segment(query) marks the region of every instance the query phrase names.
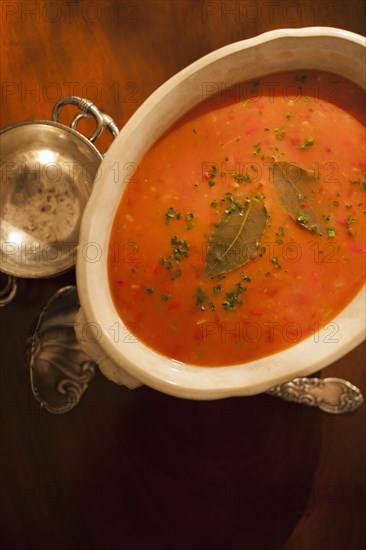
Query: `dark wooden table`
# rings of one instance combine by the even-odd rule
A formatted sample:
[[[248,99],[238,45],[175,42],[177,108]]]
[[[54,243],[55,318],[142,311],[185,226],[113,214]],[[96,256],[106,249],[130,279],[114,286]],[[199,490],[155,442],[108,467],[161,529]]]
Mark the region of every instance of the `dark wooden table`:
[[[28,374],[23,363],[25,338],[42,305],[58,288],[74,282],[73,271],[63,276],[43,281],[22,281],[15,302],[1,310],[1,390],[0,547],[6,550],[94,550],[199,550],[275,549],[294,550],[360,550],[366,547],[365,526],[365,406],[350,416],[333,417],[263,395],[212,402],[189,402],[165,396],[145,387],[132,392],[112,384],[99,374],[80,405],[68,415],[53,416],[41,409],[31,394]],[[365,3],[353,0],[199,1],[136,0],[128,1],[1,1],[1,127],[28,119],[49,119],[54,102],[69,93],[89,97],[122,127],[145,98],[173,74],[201,56],[221,46],[274,28],[324,25],[341,27],[364,35],[365,31]],[[337,376],[349,379],[366,393],[364,344],[321,372],[323,376]]]

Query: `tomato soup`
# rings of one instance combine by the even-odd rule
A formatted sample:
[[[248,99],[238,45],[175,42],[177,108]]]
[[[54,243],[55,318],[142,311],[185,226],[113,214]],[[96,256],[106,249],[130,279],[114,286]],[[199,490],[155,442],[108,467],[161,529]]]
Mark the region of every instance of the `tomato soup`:
[[[333,74],[314,71],[275,74],[228,88],[223,85],[215,96],[204,96],[202,103],[164,134],[145,155],[128,183],[116,212],[110,238],[108,264],[110,290],[117,310],[124,324],[143,343],[170,358],[193,365],[214,366],[244,363],[277,352],[310,336],[317,342],[320,328],[325,327],[321,336],[331,343],[341,338],[341,328],[333,320],[363,286],[365,274],[365,134],[364,91],[349,81]]]

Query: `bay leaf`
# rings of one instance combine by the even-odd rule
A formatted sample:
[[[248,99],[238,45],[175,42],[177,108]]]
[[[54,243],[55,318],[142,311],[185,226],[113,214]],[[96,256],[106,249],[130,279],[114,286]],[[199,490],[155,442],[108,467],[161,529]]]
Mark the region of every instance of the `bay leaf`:
[[[317,210],[317,181],[313,173],[302,168],[296,164],[284,162],[274,162],[272,168],[273,182],[280,204],[291,218],[295,220],[298,224],[307,229],[320,235],[326,235],[327,231],[322,216]],[[307,208],[301,208],[305,202]]]
[[[222,273],[226,273],[234,270],[252,260],[258,253],[258,249],[266,224],[268,216],[266,209],[261,201],[253,199],[241,208],[229,214],[215,226],[208,244],[204,277],[212,277]]]

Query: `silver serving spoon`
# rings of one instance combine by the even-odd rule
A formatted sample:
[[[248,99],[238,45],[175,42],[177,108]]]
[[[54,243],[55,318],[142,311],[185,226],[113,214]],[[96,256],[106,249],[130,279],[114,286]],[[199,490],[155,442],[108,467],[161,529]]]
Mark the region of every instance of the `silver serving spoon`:
[[[305,405],[317,407],[325,412],[333,414],[340,414],[354,412],[363,402],[363,397],[360,389],[345,380],[338,378],[325,378],[325,379],[301,377],[274,387],[266,392],[273,396],[279,397],[285,400]]]
[[[77,290],[75,286],[68,286],[57,291],[44,307],[39,317],[34,335],[28,341],[26,358],[29,365],[31,385],[34,396],[47,411],[54,413],[64,413],[69,411],[79,403],[94,375],[96,365],[82,350],[76,337],[74,329],[74,321],[79,308]],[[274,387],[267,391],[267,394],[300,404],[317,407],[328,413],[337,414],[353,412],[363,403],[363,397],[361,391],[349,382],[338,378],[327,378],[323,379],[302,377]]]

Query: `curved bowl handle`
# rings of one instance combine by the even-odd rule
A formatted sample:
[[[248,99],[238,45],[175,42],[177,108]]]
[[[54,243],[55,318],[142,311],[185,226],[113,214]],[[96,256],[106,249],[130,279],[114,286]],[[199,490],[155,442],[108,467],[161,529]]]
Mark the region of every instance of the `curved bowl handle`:
[[[16,294],[17,290],[17,278],[11,275],[7,275],[7,281],[4,286],[0,289],[0,307],[4,307],[10,303],[14,298]]]
[[[112,118],[108,115],[104,113],[100,112],[103,118],[104,128],[109,131],[114,139],[118,135],[119,131],[117,127]],[[81,112],[75,115],[70,124],[70,126],[73,130],[77,130],[77,125],[80,120],[84,118],[94,118],[90,114]],[[101,153],[104,158],[105,153]]]
[[[96,128],[92,134],[88,139],[93,143],[102,133],[104,129],[108,129],[113,136],[116,137],[118,133],[118,129],[111,117],[103,113],[89,100],[75,96],[68,96],[59,100],[54,107],[52,113],[52,120],[55,122],[59,122],[59,116],[63,107],[67,105],[72,105],[76,106],[80,109],[81,113],[78,113],[74,118],[71,124],[71,128],[75,129],[77,124],[80,119],[85,117],[92,118],[96,121]]]
[[[116,384],[125,386],[130,389],[134,389],[142,386],[142,383],[113,362],[98,345],[97,338],[90,337],[90,332],[92,332],[92,326],[87,322],[82,310],[80,309],[75,318],[75,323],[74,328],[77,340],[83,350],[93,361],[97,363],[99,368],[105,377]]]

